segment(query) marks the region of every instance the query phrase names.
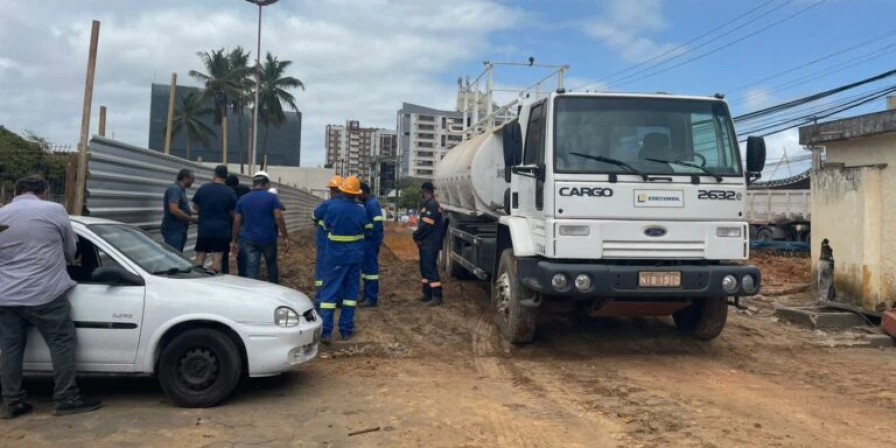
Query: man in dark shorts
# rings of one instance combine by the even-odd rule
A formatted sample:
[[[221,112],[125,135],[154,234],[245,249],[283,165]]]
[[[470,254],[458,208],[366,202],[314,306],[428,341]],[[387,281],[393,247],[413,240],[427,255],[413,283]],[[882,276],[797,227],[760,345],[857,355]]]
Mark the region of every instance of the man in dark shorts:
[[[227,167],[222,164],[215,168],[213,182],[202,185],[195,194],[192,201],[198,211],[198,235],[195,248],[196,254],[196,264],[203,265],[208,254],[212,254],[212,269],[221,273],[223,258],[229,256],[230,244],[230,237],[233,219],[233,214],[237,201],[236,195],[232,189],[224,184],[228,174]]]

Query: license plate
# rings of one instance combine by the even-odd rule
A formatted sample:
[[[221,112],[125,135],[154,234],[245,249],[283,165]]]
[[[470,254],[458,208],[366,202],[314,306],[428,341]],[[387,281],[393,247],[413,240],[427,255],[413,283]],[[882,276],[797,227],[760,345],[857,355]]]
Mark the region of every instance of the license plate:
[[[313,343],[316,344],[320,343],[322,338],[322,330],[323,329],[319,328],[315,330],[313,337]]]
[[[681,285],[681,272],[641,272],[639,275],[639,287],[648,288],[679,288]]]

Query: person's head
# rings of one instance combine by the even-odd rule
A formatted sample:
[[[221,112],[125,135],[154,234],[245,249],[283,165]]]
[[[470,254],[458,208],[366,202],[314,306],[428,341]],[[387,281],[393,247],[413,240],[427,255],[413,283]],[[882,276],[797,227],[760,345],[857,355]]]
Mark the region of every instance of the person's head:
[[[232,174],[231,174],[226,177],[225,184],[226,185],[231,188],[236,189],[239,185],[240,184],[239,179],[236,175]]]
[[[428,199],[433,197],[434,195],[435,188],[432,182],[427,181],[422,184],[420,189],[421,193],[421,197],[424,199]]]
[[[261,189],[266,190],[270,188],[270,178],[268,174],[263,171],[259,171],[253,175],[252,181],[254,189]]]
[[[176,180],[179,184],[185,188],[191,187],[195,181],[195,177],[193,171],[189,169],[182,169],[178,172]]]
[[[370,186],[366,183],[361,181],[360,185],[361,195],[360,194],[361,199],[365,201],[369,199],[371,190],[370,191]]]
[[[41,199],[45,200],[49,198],[50,188],[49,184],[41,175],[31,175],[18,180],[15,185],[15,195],[18,196],[28,194],[33,195]]]
[[[214,177],[219,180],[224,181],[228,176],[228,170],[227,166],[223,165],[219,165],[215,167],[214,172]]]
[[[330,180],[327,185],[329,189],[331,198],[334,198],[340,195],[339,186],[343,183],[344,179],[338,175],[334,175]]]
[[[356,176],[350,176],[343,181],[338,190],[346,197],[350,198],[354,198],[361,194],[360,181]]]

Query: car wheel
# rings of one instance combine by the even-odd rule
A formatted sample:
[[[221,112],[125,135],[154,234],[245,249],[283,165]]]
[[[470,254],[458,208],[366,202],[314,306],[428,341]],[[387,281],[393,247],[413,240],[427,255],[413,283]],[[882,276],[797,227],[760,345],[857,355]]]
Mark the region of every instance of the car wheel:
[[[729,303],[726,297],[704,298],[694,299],[691,305],[673,314],[673,319],[677,328],[683,332],[701,340],[711,340],[720,335],[727,321]]]
[[[195,329],[181,334],[168,344],[161,355],[158,375],[161,386],[167,397],[181,407],[198,408],[215,406],[228,397],[240,381],[242,362],[240,351],[231,339],[220,331],[209,329]]]

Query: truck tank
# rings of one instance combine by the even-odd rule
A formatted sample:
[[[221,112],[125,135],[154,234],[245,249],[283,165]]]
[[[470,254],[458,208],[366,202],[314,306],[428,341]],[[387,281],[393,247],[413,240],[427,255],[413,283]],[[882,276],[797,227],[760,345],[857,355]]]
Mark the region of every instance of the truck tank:
[[[504,167],[503,144],[501,127],[493,131],[478,135],[471,139],[460,144],[448,152],[444,158],[436,165],[434,176],[440,202],[445,205],[480,214],[495,215],[503,208],[505,191],[509,186],[504,177]]]

